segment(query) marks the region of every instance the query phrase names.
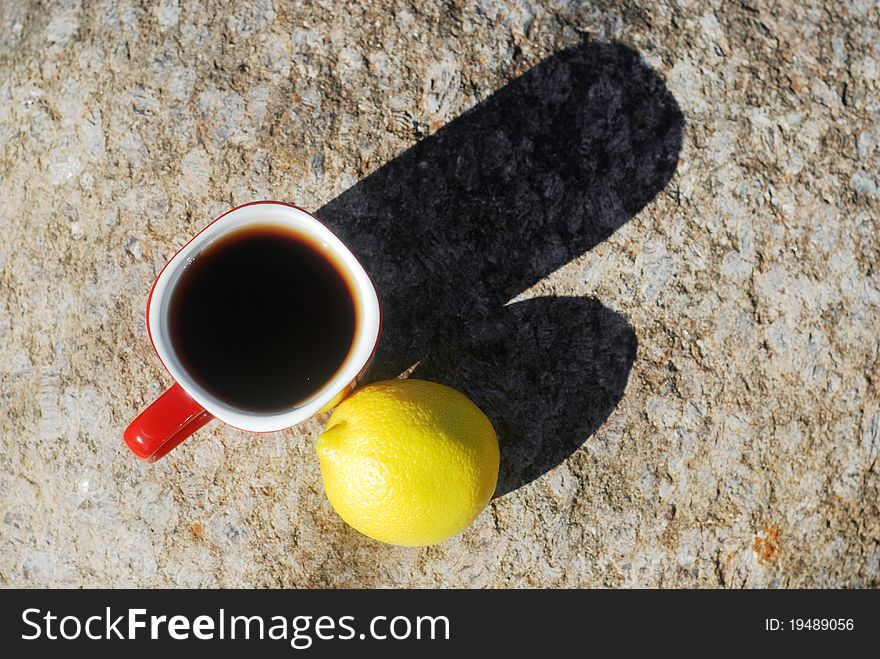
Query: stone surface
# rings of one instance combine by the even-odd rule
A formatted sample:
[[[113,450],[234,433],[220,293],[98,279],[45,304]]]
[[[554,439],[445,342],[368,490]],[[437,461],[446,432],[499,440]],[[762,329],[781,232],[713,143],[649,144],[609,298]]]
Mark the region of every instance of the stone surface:
[[[379,3],[364,2],[137,3],[3,3],[0,9],[0,508],[0,584],[8,586],[876,586],[880,580],[880,455],[878,213],[880,206],[880,19],[874,2],[517,2]],[[374,543],[343,524],[324,498],[312,445],[324,419],[263,437],[214,424],[152,467],[134,461],[119,439],[127,422],[170,383],[147,340],[144,313],[147,291],[165,260],[206,222],[233,205],[269,197],[312,208],[356,250],[378,282],[388,316],[376,374],[413,373],[462,387],[487,410],[499,430],[505,460],[498,496],[468,532],[436,547],[408,550]]]

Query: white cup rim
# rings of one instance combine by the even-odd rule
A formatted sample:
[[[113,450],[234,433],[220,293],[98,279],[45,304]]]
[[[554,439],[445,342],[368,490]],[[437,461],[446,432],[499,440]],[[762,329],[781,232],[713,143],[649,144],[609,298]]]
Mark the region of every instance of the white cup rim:
[[[149,338],[160,361],[172,377],[195,401],[216,418],[237,428],[255,432],[271,432],[290,427],[312,416],[328,404],[360,376],[373,357],[381,329],[381,311],[374,285],[358,260],[333,232],[310,213],[290,203],[274,201],[257,201],[238,206],[219,216],[200,231],[167,262],[153,284],[148,299],[146,313]],[[188,261],[215,240],[233,231],[252,225],[284,226],[305,234],[317,241],[332,254],[337,265],[345,269],[346,278],[353,283],[359,321],[352,347],[346,359],[330,380],[305,402],[279,412],[254,412],[233,406],[212,394],[191,376],[174,351],[168,329],[168,314],[170,298]]]

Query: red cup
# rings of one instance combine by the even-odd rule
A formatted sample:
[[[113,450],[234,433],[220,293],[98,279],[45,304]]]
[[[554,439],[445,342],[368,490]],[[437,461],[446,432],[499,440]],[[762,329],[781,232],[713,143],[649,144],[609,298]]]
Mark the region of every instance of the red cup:
[[[373,357],[381,329],[381,310],[375,289],[367,273],[349,249],[325,226],[311,214],[293,205],[280,202],[265,201],[245,204],[223,214],[198,233],[168,261],[154,283],[147,302],[147,327],[150,340],[158,357],[176,383],[154,401],[128,426],[123,435],[125,443],[138,458],[150,462],[156,461],[214,418],[240,429],[255,432],[273,432],[295,425],[316,414],[331,409],[350,393],[367,372]],[[182,364],[175,351],[168,321],[170,300],[185,268],[203,249],[225,234],[252,225],[264,226],[268,224],[284,227],[317,240],[335,256],[334,262],[346,270],[346,279],[353,283],[359,321],[352,347],[345,361],[332,378],[306,400],[289,409],[274,413],[258,413],[235,407],[211,394],[197,382]]]

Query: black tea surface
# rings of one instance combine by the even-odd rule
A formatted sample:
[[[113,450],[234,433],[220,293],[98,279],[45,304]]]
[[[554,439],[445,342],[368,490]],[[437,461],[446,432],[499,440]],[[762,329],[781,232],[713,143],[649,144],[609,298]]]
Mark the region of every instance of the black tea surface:
[[[232,406],[259,413],[281,412],[307,399],[331,379],[351,350],[357,323],[353,286],[331,255],[314,239],[280,226],[262,225],[236,230],[206,247],[185,269],[170,299],[169,327],[175,353],[186,369],[208,392]]]

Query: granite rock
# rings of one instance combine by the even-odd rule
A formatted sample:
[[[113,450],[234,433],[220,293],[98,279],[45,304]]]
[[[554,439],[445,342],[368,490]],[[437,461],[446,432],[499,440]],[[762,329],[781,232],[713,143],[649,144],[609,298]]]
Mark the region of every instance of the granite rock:
[[[3,586],[489,586],[870,587],[880,583],[880,455],[878,214],[880,201],[880,16],[870,0],[830,1],[497,2],[199,2],[3,2],[0,12],[0,580]],[[408,373],[457,385],[485,407],[499,431],[504,458],[498,495],[470,529],[441,545],[419,549],[385,546],[357,534],[335,515],[323,494],[313,443],[325,418],[260,437],[214,423],[153,466],[138,463],[120,442],[126,423],[170,383],[149,344],[144,319],[147,290],[165,261],[199,228],[233,205],[266,198],[291,201],[313,210],[351,245],[376,279],[387,308],[386,332],[377,361],[377,378]]]

